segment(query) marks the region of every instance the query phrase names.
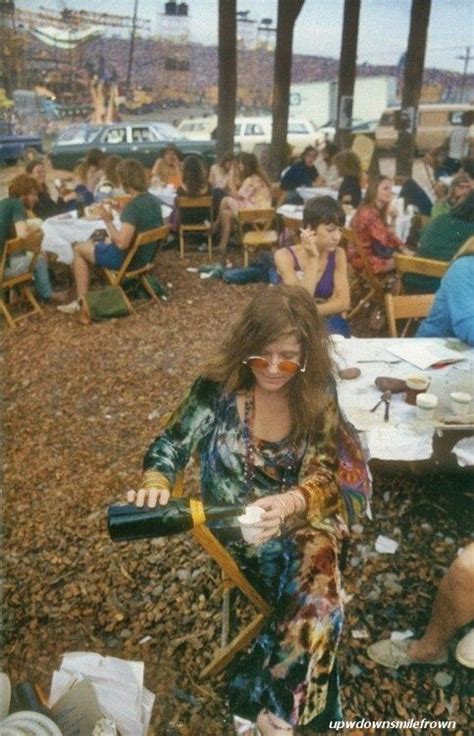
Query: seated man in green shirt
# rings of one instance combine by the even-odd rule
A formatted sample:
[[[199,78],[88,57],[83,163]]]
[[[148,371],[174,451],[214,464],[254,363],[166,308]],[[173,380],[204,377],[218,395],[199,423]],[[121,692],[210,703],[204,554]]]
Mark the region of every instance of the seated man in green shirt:
[[[117,175],[120,183],[126,193],[132,198],[122,211],[120,218],[122,225],[118,230],[113,223],[113,216],[109,210],[102,206],[100,213],[112,242],[108,243],[104,242],[95,243],[90,240],[75,246],[73,268],[77,293],[77,300],[59,308],[61,312],[70,313],[81,310],[81,301],[87,293],[89,288],[90,265],[95,265],[114,270],[119,270],[136,235],[162,226],[163,222],[160,201],[148,191],[147,173],[139,162],[132,159],[125,159],[117,167]],[[158,243],[150,243],[142,248],[130,265],[134,267],[138,267],[153,260]],[[89,321],[84,309],[79,320],[85,324]]]
[[[27,210],[31,210],[38,200],[39,186],[34,178],[26,174],[20,174],[11,181],[8,192],[10,196],[0,201],[0,256],[3,256],[5,244],[8,240],[15,238],[26,238],[30,232],[27,222]],[[65,295],[61,292],[53,292],[48,272],[46,260],[41,254],[37,259],[34,271],[35,290],[38,297],[45,301],[63,301]],[[19,252],[10,257],[5,269],[4,276],[8,277],[18,275],[28,270],[32,258],[31,254]]]
[[[418,257],[434,260],[451,261],[460,248],[470,237],[474,236],[474,190],[472,190],[466,198],[458,205],[452,209],[450,213],[438,216],[423,230],[419,245],[414,254]],[[435,293],[440,286],[440,278],[408,273],[403,276],[403,287],[407,294]]]

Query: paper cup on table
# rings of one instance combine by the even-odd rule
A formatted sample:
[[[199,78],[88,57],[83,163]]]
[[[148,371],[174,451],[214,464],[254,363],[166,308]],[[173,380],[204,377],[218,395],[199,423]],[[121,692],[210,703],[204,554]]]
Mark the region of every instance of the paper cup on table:
[[[438,399],[436,395],[428,393],[421,393],[416,396],[417,419],[423,421],[431,421],[433,418],[435,410],[438,404]]]
[[[239,522],[244,540],[250,544],[255,544],[260,536],[262,530],[258,525],[264,515],[264,509],[257,506],[247,506],[244,515],[237,517],[238,522]]]
[[[412,405],[416,405],[416,399],[419,394],[427,391],[430,381],[428,377],[421,375],[417,376],[413,376],[409,377],[405,380],[407,388],[406,397],[406,403]]]
[[[470,405],[472,398],[469,393],[461,392],[453,392],[450,394],[451,402],[451,409],[455,415],[461,415],[468,414],[470,409]]]

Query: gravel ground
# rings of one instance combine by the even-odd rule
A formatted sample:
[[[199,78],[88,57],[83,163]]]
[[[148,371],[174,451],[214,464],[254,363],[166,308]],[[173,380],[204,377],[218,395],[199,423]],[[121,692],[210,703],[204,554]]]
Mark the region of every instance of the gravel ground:
[[[158,277],[172,284],[170,300],[161,306],[146,304],[136,316],[87,327],[47,306],[42,316],[28,319],[4,336],[3,465],[6,492],[4,504],[3,667],[13,681],[34,680],[48,693],[53,671],[66,651],[85,650],[145,661],[145,684],[157,695],[150,734],[173,736],[224,736],[231,733],[225,701],[224,677],[200,682],[199,672],[210,659],[219,638],[220,602],[217,592],[218,570],[189,536],[121,545],[112,544],[105,529],[105,507],[123,497],[126,489],[137,486],[143,453],[157,431],[160,417],[174,406],[198,369],[201,359],[261,285],[234,287],[210,279],[203,281],[184,267],[204,262],[204,255],[191,253],[180,263],[176,251],[166,251],[158,256]],[[345,717],[456,719],[456,734],[469,734],[469,697],[474,694],[468,671],[452,660],[442,667],[414,667],[395,672],[378,667],[365,656],[367,644],[395,630],[411,629],[419,636],[427,622],[438,581],[465,540],[467,524],[457,482],[448,479],[391,474],[380,468],[375,471],[374,519],[357,529],[350,549],[345,586],[349,597],[340,660]],[[374,539],[382,533],[401,542],[395,556],[374,553]],[[237,599],[236,609],[246,618],[250,611]],[[352,632],[365,629],[368,639],[356,639]],[[410,728],[391,733],[415,733]]]

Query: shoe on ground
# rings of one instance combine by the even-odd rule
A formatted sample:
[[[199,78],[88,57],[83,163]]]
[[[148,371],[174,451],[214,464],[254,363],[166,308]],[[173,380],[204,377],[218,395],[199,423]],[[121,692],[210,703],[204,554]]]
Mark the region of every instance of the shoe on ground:
[[[447,654],[429,662],[421,662],[415,661],[409,656],[408,649],[413,640],[407,639],[399,641],[394,641],[387,639],[374,643],[368,647],[367,651],[368,657],[380,665],[395,669],[402,666],[418,665],[422,664],[427,665],[438,665],[447,662]]]
[[[470,668],[474,668],[474,627],[458,642],[455,652],[455,657],[457,661],[466,667]]]
[[[80,311],[80,304],[79,300],[75,300],[66,304],[57,306],[57,310],[65,314],[72,314]]]
[[[233,723],[235,734],[238,736],[254,736],[260,733],[259,732],[255,723],[234,714],[233,719]]]

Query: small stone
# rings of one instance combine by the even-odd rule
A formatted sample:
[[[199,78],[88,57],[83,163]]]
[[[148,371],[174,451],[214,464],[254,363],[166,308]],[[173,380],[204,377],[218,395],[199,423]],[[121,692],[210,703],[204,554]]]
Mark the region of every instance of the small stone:
[[[446,672],[440,671],[435,675],[434,679],[438,686],[444,688],[449,686],[453,680],[452,676]]]
[[[355,534],[361,534],[363,531],[363,526],[359,524],[355,524],[351,527],[351,531]]]
[[[350,560],[350,565],[353,567],[355,567],[359,565],[361,561],[359,557],[353,556]]]
[[[120,632],[120,636],[122,639],[126,639],[131,637],[132,636],[132,632],[128,629],[124,629]]]
[[[180,569],[178,570],[177,570],[176,574],[178,578],[181,582],[189,582],[191,578],[191,571],[187,569]]]
[[[363,673],[363,669],[358,666],[354,664],[349,667],[349,672],[353,677],[357,677]]]

